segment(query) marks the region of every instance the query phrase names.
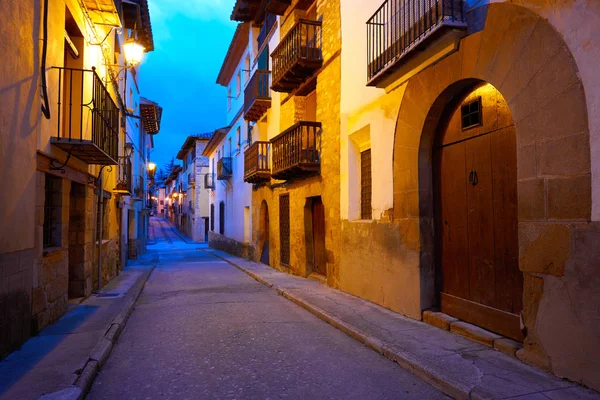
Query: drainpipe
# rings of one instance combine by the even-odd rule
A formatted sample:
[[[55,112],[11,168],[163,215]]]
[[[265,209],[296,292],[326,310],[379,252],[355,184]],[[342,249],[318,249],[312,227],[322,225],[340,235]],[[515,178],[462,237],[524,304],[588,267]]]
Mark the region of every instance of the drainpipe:
[[[99,192],[98,197],[98,214],[99,218],[97,223],[99,224],[98,229],[98,253],[97,257],[98,269],[98,281],[97,292],[100,292],[101,288],[101,264],[102,256],[101,258],[102,248],[103,226],[103,214],[104,210],[103,205],[103,190],[102,169],[99,175],[97,188],[98,187]]]

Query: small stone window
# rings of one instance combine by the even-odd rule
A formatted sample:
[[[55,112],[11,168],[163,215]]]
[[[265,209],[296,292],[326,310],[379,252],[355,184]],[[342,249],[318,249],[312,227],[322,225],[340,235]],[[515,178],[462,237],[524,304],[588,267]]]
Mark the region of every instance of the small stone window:
[[[482,104],[481,97],[478,97],[477,99],[471,102],[461,105],[461,114],[462,128],[463,130],[482,125]]]

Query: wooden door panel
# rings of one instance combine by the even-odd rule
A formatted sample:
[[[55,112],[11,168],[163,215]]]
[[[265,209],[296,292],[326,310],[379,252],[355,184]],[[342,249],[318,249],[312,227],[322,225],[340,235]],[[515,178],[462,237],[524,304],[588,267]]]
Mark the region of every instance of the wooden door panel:
[[[468,252],[466,186],[467,178],[465,174],[465,143],[459,143],[442,149],[438,154],[438,191],[439,195],[437,211],[438,241],[438,245],[443,277],[443,291],[452,295],[465,298],[469,298]]]
[[[323,203],[319,200],[314,200],[312,209],[313,222],[314,260],[314,268],[315,272],[327,276],[326,259],[325,234],[325,216]]]
[[[518,264],[518,230],[516,141],[515,128],[512,126],[493,133],[491,137],[491,162],[493,178],[493,204],[495,235],[496,294],[497,298],[496,307],[501,310],[517,314],[522,308],[522,295],[523,279]]]
[[[492,183],[490,135],[485,135],[465,141],[466,149],[466,174],[472,174],[472,178],[476,180],[475,184],[467,184],[467,205],[468,213],[467,218],[468,232],[470,296],[469,300],[492,307],[496,307],[495,284],[494,229]]]

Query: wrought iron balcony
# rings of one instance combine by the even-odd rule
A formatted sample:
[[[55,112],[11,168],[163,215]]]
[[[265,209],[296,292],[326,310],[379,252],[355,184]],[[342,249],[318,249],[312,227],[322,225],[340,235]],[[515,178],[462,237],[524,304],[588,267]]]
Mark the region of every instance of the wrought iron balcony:
[[[244,181],[250,183],[257,183],[270,181],[271,173],[269,166],[269,152],[270,142],[261,141],[256,142],[245,151],[244,156]]]
[[[217,180],[228,180],[232,175],[232,158],[230,157],[222,157],[217,163]]]
[[[321,122],[315,122],[301,121],[270,140],[273,152],[271,177],[278,179],[286,180],[320,173],[321,127]]]
[[[118,156],[118,173],[116,186],[113,191],[116,193],[120,193],[130,195],[133,193],[132,166],[130,158],[126,156]]]
[[[280,42],[276,49],[272,52],[273,72],[273,79],[272,90],[279,92],[290,92],[297,88],[315,73],[323,65],[322,46],[322,27],[320,21],[313,21],[301,19],[288,33]]]
[[[268,13],[266,16],[257,38],[258,45],[258,49],[262,49],[261,48],[271,30],[276,23],[277,19],[276,15]]]
[[[209,173],[205,175],[204,180],[204,185],[205,189],[214,189],[215,187],[214,174],[210,173]]]
[[[270,71],[261,70],[257,70],[252,77],[245,90],[244,105],[244,119],[248,121],[257,121],[263,116],[267,109],[271,107],[270,76]]]
[[[76,157],[88,164],[111,165],[117,165],[118,151],[119,114],[120,110],[113,100],[94,68],[90,70],[58,67],[53,67],[58,73],[58,98],[55,121],[57,125],[55,137],[51,137],[50,143],[62,149],[70,156]]]
[[[196,182],[196,178],[195,174],[191,173],[189,173],[188,176],[188,185],[191,186],[195,186]]]
[[[368,76],[368,86],[375,86],[387,76],[393,72],[412,55],[426,47],[449,30],[464,30],[468,27],[465,22],[462,0],[386,0],[382,5],[367,22]]]

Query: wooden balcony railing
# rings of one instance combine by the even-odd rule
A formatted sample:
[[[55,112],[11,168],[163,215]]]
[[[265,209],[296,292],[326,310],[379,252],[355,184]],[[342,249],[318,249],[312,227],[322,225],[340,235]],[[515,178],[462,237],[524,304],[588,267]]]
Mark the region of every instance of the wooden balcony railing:
[[[118,170],[117,181],[116,186],[113,191],[117,193],[121,193],[129,195],[133,193],[132,166],[130,158],[126,156],[118,156]]]
[[[230,157],[222,157],[217,163],[217,180],[228,180],[232,175],[232,158]]]
[[[204,180],[204,185],[205,189],[214,189],[215,187],[214,174],[210,173],[209,173],[205,175]]]
[[[287,180],[295,178],[320,173],[321,126],[321,122],[315,122],[301,121],[286,130],[271,140],[271,148],[273,153],[271,174],[273,178]]]
[[[399,61],[405,59],[410,54],[414,54],[414,50],[423,48],[450,29],[466,29],[462,0],[386,0],[367,22],[367,32],[368,86],[375,86],[386,76],[395,71],[396,67],[400,65]]]
[[[244,182],[257,183],[269,181],[271,176],[271,172],[269,166],[269,154],[270,142],[258,141],[253,144],[244,152]]]
[[[319,69],[323,65],[322,46],[322,29],[320,21],[313,21],[300,19],[296,24],[280,42],[276,49],[272,52],[273,70],[273,79],[272,90],[280,92],[290,92],[301,85]]]
[[[265,41],[271,30],[277,22],[277,18],[275,14],[267,13],[265,19],[257,37],[258,49],[261,49]]]
[[[271,107],[270,71],[261,70],[257,70],[252,77],[247,86],[244,95],[244,119],[248,121],[257,121],[263,116],[267,109]]]
[[[62,149],[70,156],[76,157],[88,164],[109,165],[118,165],[119,109],[93,67],[91,70],[57,67],[51,68],[58,71],[58,78],[57,103],[55,120],[57,125],[56,136],[51,137],[50,143]]]

